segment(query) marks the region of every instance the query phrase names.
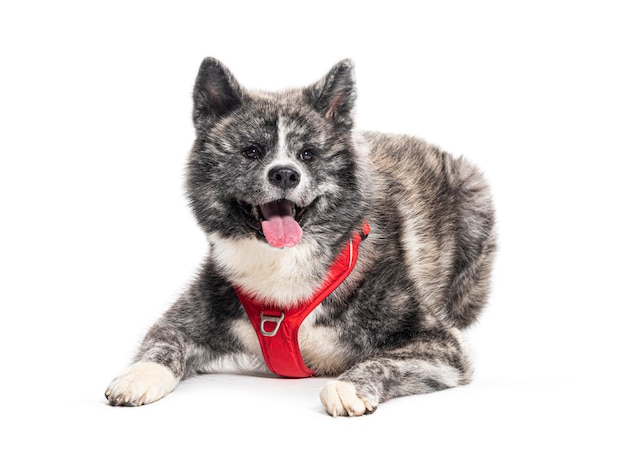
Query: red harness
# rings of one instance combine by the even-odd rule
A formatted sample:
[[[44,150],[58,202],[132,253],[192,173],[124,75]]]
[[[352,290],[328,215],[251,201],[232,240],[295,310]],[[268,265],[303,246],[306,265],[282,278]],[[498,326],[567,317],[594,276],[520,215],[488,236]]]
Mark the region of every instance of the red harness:
[[[307,367],[302,358],[298,342],[298,334],[300,326],[306,317],[347,278],[356,264],[360,242],[368,236],[370,229],[369,224],[365,222],[360,231],[355,233],[350,241],[343,249],[331,266],[323,283],[309,300],[292,308],[282,309],[276,309],[248,297],[240,288],[234,287],[235,291],[247,314],[257,334],[265,361],[269,369],[280,376],[296,378],[312,376],[315,372]]]

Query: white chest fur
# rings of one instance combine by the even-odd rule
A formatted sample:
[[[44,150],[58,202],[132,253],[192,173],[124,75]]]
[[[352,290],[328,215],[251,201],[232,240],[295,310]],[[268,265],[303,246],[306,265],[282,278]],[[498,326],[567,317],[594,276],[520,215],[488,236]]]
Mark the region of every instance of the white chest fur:
[[[310,245],[304,238],[295,248],[276,249],[256,239],[234,240],[215,237],[210,237],[212,258],[228,276],[231,282],[239,287],[251,296],[260,300],[267,299],[282,307],[287,307],[296,302],[309,298],[319,286],[324,275],[318,276],[320,269],[315,264],[315,247]]]

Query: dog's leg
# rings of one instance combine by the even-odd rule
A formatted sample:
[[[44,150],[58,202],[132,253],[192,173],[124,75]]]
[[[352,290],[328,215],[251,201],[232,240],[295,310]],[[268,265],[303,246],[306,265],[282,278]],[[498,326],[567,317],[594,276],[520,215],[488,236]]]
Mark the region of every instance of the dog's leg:
[[[185,356],[189,346],[183,335],[166,316],[154,325],[146,336],[135,359],[135,363],[121,375],[114,379],[106,390],[105,394],[111,405],[138,406],[159,400],[173,390],[181,379],[184,373]]]
[[[403,348],[384,353],[359,363],[341,375],[334,381],[329,382],[321,391],[320,398],[325,409],[331,416],[355,416],[373,412],[381,402],[400,396],[432,392],[468,383],[471,377],[471,371],[460,333],[456,328],[449,331],[438,331],[421,334],[413,343]]]
[[[215,270],[213,262],[209,260],[188,289],[153,326],[146,335],[135,357],[134,364],[124,373],[112,381],[104,394],[111,405],[138,406],[157,401],[172,391],[181,380],[197,374],[225,371],[257,371],[266,369],[259,352],[251,350],[236,327],[247,317],[233,289]]]

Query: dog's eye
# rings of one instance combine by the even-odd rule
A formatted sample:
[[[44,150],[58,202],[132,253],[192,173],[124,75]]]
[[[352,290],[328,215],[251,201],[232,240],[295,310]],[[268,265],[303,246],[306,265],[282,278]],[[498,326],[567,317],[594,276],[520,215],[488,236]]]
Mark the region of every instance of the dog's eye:
[[[305,148],[300,152],[299,156],[300,160],[304,161],[305,162],[309,162],[313,160],[315,156],[314,150],[310,148]]]
[[[252,145],[245,147],[242,151],[243,156],[249,159],[258,159],[262,157],[262,150],[260,146],[258,145]]]

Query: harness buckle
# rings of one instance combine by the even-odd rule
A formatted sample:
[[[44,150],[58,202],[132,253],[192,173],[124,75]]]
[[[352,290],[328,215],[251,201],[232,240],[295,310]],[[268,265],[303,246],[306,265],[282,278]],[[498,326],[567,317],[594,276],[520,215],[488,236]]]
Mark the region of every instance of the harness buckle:
[[[285,317],[284,312],[281,312],[280,317],[274,316],[264,315],[261,310],[260,317],[261,321],[260,326],[260,331],[262,335],[268,337],[272,337],[276,335],[279,329],[281,324]],[[276,325],[272,331],[267,331],[265,328],[265,322],[274,322]]]

